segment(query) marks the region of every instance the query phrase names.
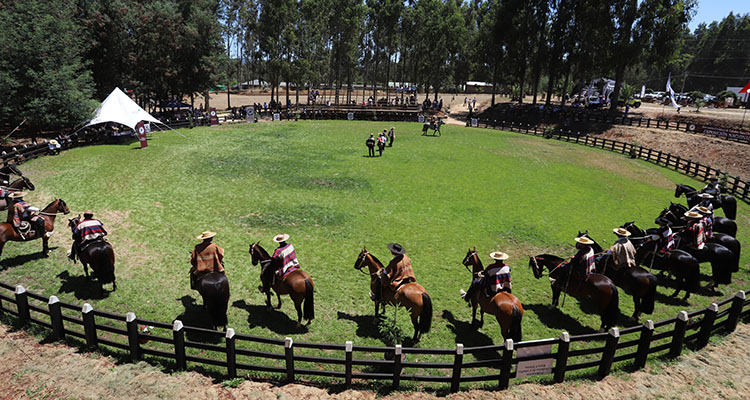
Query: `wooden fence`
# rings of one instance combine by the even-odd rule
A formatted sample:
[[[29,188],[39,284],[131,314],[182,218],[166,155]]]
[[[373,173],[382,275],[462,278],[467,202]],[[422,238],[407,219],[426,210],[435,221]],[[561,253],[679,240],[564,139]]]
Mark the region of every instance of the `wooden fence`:
[[[487,128],[504,130],[538,136],[595,147],[628,155],[632,158],[640,159],[673,169],[680,173],[706,181],[710,175],[715,174],[720,177],[726,176],[726,180],[721,183],[725,192],[745,202],[750,204],[750,182],[744,181],[739,177],[732,176],[721,170],[702,163],[664,152],[626,142],[586,135],[585,133],[559,130],[547,133],[545,127],[540,125],[518,124],[511,122],[492,120],[479,120],[478,125]]]
[[[567,120],[573,122],[588,122],[641,127],[683,131],[690,133],[707,135],[716,138],[744,143],[750,143],[750,140],[745,137],[727,136],[720,136],[709,133],[698,132],[694,131],[695,123],[677,120],[673,121],[669,119],[661,118],[627,117],[616,115],[612,115],[607,112],[599,112],[582,109],[578,109],[568,108],[555,110],[554,107],[547,107],[541,110],[537,109],[530,109],[518,110],[507,108],[502,108],[495,111],[501,118],[512,119],[520,119],[528,117],[535,118]]]
[[[2,161],[3,166],[13,163],[17,164],[49,153],[50,151],[48,142],[45,140],[40,143],[15,147],[9,152],[4,151],[0,154],[0,158]]]
[[[221,331],[186,326],[179,320],[167,323],[138,318],[133,312],[122,315],[95,310],[87,302],[81,307],[59,301],[56,296],[46,297],[27,291],[21,286],[13,286],[0,282],[0,313],[14,315],[20,325],[37,324],[50,330],[52,339],[76,338],[90,349],[108,347],[123,351],[134,361],[150,356],[173,362],[177,369],[186,370],[189,364],[211,365],[226,369],[226,377],[233,378],[243,371],[279,373],[286,382],[294,382],[298,376],[321,376],[340,380],[348,389],[354,379],[390,381],[395,389],[403,381],[448,383],[452,392],[458,391],[462,382],[496,382],[499,389],[505,389],[516,375],[513,366],[524,361],[551,359],[555,363],[549,374],[556,383],[563,382],[567,372],[584,369],[595,369],[598,379],[609,374],[614,363],[630,362],[635,369],[643,368],[649,355],[678,357],[687,343],[696,349],[706,346],[712,334],[718,331],[734,332],[740,318],[750,316],[750,300],[745,299],[748,292],[740,291],[733,297],[694,312],[680,311],[675,318],[655,323],[649,320],[643,324],[622,329],[612,328],[609,332],[572,336],[563,331],[560,337],[515,343],[510,339],[499,345],[467,347],[460,343],[450,349],[429,349],[402,347],[356,346],[352,340],[341,344],[325,344],[296,342],[291,338],[277,339],[238,334],[231,328]],[[548,345],[557,347],[552,353],[532,356],[518,356],[517,350]],[[412,362],[402,359],[402,355],[432,355],[440,358],[439,362]],[[191,340],[185,334],[195,333],[214,338],[217,344]],[[213,353],[214,359],[187,354],[186,349],[197,349]],[[324,350],[327,356],[308,355],[310,350]],[[160,343],[169,347],[170,351],[161,350],[148,343]],[[154,327],[148,334],[139,330],[139,324]],[[477,374],[478,367],[493,372]],[[471,354],[474,359],[464,359]]]

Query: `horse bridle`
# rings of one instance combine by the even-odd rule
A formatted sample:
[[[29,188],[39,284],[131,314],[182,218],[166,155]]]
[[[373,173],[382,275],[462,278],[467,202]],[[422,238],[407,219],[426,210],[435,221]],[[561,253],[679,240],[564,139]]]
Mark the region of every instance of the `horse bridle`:
[[[258,252],[260,251],[256,249],[257,244],[253,243],[251,246],[251,258],[255,258],[254,252]],[[272,261],[272,257],[267,260],[258,260],[257,263],[258,263],[263,267],[268,264]],[[257,257],[260,258],[260,256]],[[255,264],[256,263],[252,264],[255,265]]]
[[[363,274],[367,274],[362,270],[364,265],[363,264],[368,254],[369,254],[367,250],[363,250],[361,253],[361,258],[360,256],[355,264],[355,269],[362,273]]]
[[[469,270],[468,263],[470,258],[475,255],[477,254],[476,250],[472,250],[465,258],[462,262],[462,263],[469,272],[473,273],[473,271]]]
[[[532,256],[530,257],[533,261],[535,266],[532,266],[532,271],[534,274],[536,279],[539,279],[544,276],[544,272],[538,264],[536,256]],[[539,276],[537,276],[537,271],[539,271]]]

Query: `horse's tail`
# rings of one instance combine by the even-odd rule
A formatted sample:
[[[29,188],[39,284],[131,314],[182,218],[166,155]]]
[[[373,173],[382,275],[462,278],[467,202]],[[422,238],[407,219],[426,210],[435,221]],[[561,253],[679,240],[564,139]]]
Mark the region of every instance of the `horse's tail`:
[[[646,277],[649,285],[646,294],[642,300],[641,307],[642,305],[642,312],[648,314],[652,314],[654,310],[655,300],[657,289],[657,279],[654,275],[649,273]]]
[[[422,311],[419,317],[419,333],[427,333],[430,331],[433,314],[433,307],[431,299],[429,295],[425,291],[422,295],[422,301],[423,305]]]
[[[228,302],[230,295],[228,280],[223,273],[214,272],[220,275],[215,283],[213,283],[215,286],[214,292],[215,298],[212,299],[210,309],[212,318],[215,326],[222,326],[226,327],[228,320],[227,316]]]
[[[96,271],[97,278],[100,284],[112,283],[115,282],[114,265],[114,253],[110,244],[106,242],[102,242],[102,244],[92,244],[91,255],[91,264],[93,270],[96,264]]]
[[[734,197],[727,195],[721,195],[722,208],[726,217],[732,220],[735,220],[736,216],[737,205],[736,200]]]
[[[518,342],[522,341],[522,320],[523,312],[521,308],[517,305],[513,303],[513,307],[511,317],[511,325],[509,331],[509,336],[514,342]]]
[[[304,318],[309,321],[313,320],[315,316],[314,313],[314,293],[312,285],[309,279],[305,279],[305,290],[306,290],[305,294],[304,305],[303,304],[304,310]]]
[[[619,314],[619,296],[617,287],[612,283],[611,285],[612,293],[609,304],[607,306],[602,317],[602,322],[603,320],[605,326],[611,327],[616,325]]]

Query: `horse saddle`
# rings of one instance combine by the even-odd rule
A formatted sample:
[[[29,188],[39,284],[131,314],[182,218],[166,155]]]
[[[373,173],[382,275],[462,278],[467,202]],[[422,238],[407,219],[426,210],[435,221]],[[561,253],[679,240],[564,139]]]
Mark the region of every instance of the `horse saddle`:
[[[79,250],[81,252],[85,251],[91,244],[99,242],[103,242],[107,243],[107,240],[103,237],[98,237],[98,238],[88,241],[87,242],[80,245]]]

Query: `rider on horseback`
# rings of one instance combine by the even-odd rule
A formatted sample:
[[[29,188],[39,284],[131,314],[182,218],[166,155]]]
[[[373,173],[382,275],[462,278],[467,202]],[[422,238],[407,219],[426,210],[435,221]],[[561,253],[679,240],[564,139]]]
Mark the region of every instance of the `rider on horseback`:
[[[590,274],[595,272],[595,263],[593,245],[594,241],[585,236],[581,236],[574,239],[577,242],[575,247],[579,250],[571,259],[570,261],[562,263],[558,268],[564,269],[569,268],[571,269],[564,274],[573,274],[573,276],[580,280],[585,280]]]
[[[662,217],[655,218],[655,223],[659,225],[658,232],[658,247],[657,254],[659,256],[668,254],[675,246],[674,239],[674,235],[671,229],[670,225],[670,221],[666,218]]]
[[[416,278],[411,267],[411,259],[405,254],[405,250],[399,243],[389,243],[387,246],[394,256],[386,268],[382,270],[379,276],[380,285],[378,285],[378,293],[371,294],[371,298],[375,301],[380,301],[382,298],[382,291],[387,282],[389,289],[394,293],[398,292],[399,287],[407,283],[416,282]]]
[[[705,228],[702,222],[703,216],[701,213],[692,211],[686,211],[684,215],[687,220],[687,224],[685,228],[686,236],[682,238],[685,240],[685,245],[684,249],[690,254],[695,256],[695,252],[702,250],[705,246]]]
[[[22,199],[26,193],[22,191],[10,193],[8,197],[14,203],[8,207],[8,213],[7,222],[12,225],[21,236],[25,240],[24,233],[28,233],[32,226],[39,236],[44,232],[44,220],[34,213],[40,211],[39,208],[31,206]],[[41,228],[39,225],[41,221]]]
[[[717,176],[712,174],[709,178],[709,182],[702,190],[702,192],[709,194],[718,199],[721,192],[721,185]]]
[[[502,291],[510,293],[512,289],[510,271],[510,267],[502,262],[510,257],[508,254],[497,251],[490,253],[489,257],[497,261],[486,267],[484,271],[479,273],[480,277],[472,282],[467,292],[460,291],[462,297],[466,302],[470,301],[476,291],[483,286],[485,289],[485,294],[488,298],[492,298],[498,293]]]
[[[212,239],[217,233],[209,231],[205,231],[196,238],[203,241],[197,245],[191,253],[190,285],[191,289],[196,289],[197,282],[204,274],[215,271],[225,273],[223,260],[224,254],[224,250],[216,244],[212,242]]]
[[[705,207],[711,210],[713,210],[714,207],[712,201],[716,200],[715,199],[714,196],[707,193],[698,193],[700,194],[696,195],[702,199],[688,211],[696,211],[697,207]]]
[[[278,234],[273,239],[273,241],[279,243],[278,247],[273,253],[272,258],[276,258],[281,261],[281,265],[279,269],[275,271],[268,270],[269,264],[264,265],[261,272],[262,279],[263,286],[261,290],[265,293],[269,291],[274,281],[279,280],[284,277],[287,273],[300,267],[297,259],[295,249],[293,245],[285,242],[291,237],[287,234]]]
[[[87,209],[83,214],[83,220],[78,223],[73,229],[72,239],[74,240],[68,257],[75,262],[77,254],[90,243],[105,237],[107,233],[103,227],[103,223],[99,220],[93,218],[93,212]]]
[[[618,240],[606,252],[607,255],[611,255],[611,259],[615,270],[619,270],[636,266],[635,257],[636,252],[634,247],[628,238],[631,234],[626,229],[617,227],[612,231],[618,236]]]
[[[714,237],[713,230],[713,214],[712,210],[706,207],[700,206],[695,209],[703,215],[701,222],[704,226],[705,236],[707,239],[711,239]]]

